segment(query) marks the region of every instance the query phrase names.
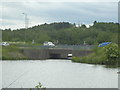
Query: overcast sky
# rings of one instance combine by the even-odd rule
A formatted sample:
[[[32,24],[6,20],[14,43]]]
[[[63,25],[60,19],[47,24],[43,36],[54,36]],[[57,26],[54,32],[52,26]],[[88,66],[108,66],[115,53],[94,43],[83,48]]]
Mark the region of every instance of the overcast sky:
[[[59,22],[69,22],[79,24],[88,24],[86,25],[92,24],[95,20],[101,22],[118,22],[118,0],[116,0],[113,2],[104,2],[101,0],[102,2],[97,1],[99,0],[94,0],[91,2],[71,2],[65,1],[67,2],[60,1],[62,2],[57,2],[51,1],[49,0],[49,2],[45,2],[31,1],[31,2],[26,1],[16,2],[18,1],[4,2],[0,3],[0,7],[0,12],[2,12],[2,17],[0,18],[0,22],[2,22],[1,26],[0,27],[1,28],[3,29],[8,28],[14,29],[19,28],[24,28],[24,23],[25,15],[21,14],[23,13],[27,13],[29,20],[29,27],[31,27],[35,25],[46,23]]]

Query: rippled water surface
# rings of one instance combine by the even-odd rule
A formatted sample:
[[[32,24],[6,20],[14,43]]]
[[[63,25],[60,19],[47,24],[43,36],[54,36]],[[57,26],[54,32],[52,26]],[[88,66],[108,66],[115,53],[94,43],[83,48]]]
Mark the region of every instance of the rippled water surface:
[[[2,72],[3,78],[2,76],[3,81],[2,82],[2,86],[3,88],[7,87],[12,88],[29,88],[27,87],[33,88],[39,83],[37,82],[41,82],[43,85],[44,86],[48,88],[117,88],[118,86],[118,78],[117,69],[105,68],[103,66],[99,65],[84,64],[78,63],[74,63],[68,60],[54,60],[50,59],[52,60],[47,60],[39,61],[41,60],[27,61],[3,61],[2,64]],[[10,83],[15,82],[12,84]]]

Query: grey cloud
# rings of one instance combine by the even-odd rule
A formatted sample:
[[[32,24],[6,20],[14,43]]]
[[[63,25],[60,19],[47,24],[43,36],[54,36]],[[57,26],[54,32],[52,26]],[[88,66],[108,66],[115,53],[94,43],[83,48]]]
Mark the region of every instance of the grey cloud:
[[[109,21],[116,22],[117,22],[117,3],[115,2],[96,2],[91,2],[87,3],[81,2],[48,2],[15,2],[6,2],[8,3],[3,3],[3,7],[5,7],[6,8],[3,14],[3,19],[12,20],[24,20],[24,16],[21,14],[24,12],[28,14],[28,16],[31,20],[31,22],[33,21],[38,23],[38,21],[35,21],[35,17],[37,19],[43,20],[42,19],[46,22],[63,21],[68,21],[73,23],[76,22],[87,23],[85,24],[91,23],[95,20],[100,21],[106,21],[111,22]]]

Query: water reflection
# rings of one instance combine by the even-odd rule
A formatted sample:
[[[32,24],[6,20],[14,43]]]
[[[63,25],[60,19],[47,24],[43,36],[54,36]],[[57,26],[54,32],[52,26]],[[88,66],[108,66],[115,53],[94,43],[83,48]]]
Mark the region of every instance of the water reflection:
[[[74,63],[68,60],[50,60],[42,61],[37,60],[33,61],[3,61],[3,83],[2,81],[3,87],[9,86],[8,85],[22,74],[22,73],[27,72],[26,74],[25,74],[10,86],[12,88],[33,88],[39,83],[37,82],[41,82],[43,85],[44,86],[48,88],[117,88],[118,86],[118,78],[117,69],[108,68],[104,68],[104,66],[98,65],[84,64],[78,63]]]

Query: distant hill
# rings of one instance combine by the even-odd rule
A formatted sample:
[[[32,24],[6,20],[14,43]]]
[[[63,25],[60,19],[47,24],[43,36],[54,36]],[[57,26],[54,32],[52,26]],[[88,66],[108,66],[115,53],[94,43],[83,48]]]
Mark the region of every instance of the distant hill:
[[[57,22],[49,24],[46,23],[41,25],[36,26],[26,29],[19,29],[11,31],[11,29],[7,29],[2,31],[2,37],[3,41],[11,41],[18,42],[16,41],[25,42],[23,41],[31,43],[34,39],[35,43],[41,43],[41,44],[46,41],[53,41],[51,42],[59,41],[59,44],[83,44],[85,41],[88,44],[94,44],[104,42],[112,42],[117,43],[118,41],[118,25],[117,23],[107,22],[97,22],[95,21],[93,25],[88,28],[84,24],[78,27],[77,28],[75,24],[72,24],[68,22]]]
[[[35,26],[34,26],[30,29],[37,30],[57,30],[69,28],[73,27],[73,24],[71,24],[68,22],[58,22],[49,24],[46,23],[41,25]]]

